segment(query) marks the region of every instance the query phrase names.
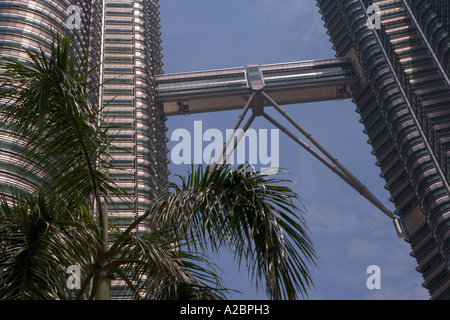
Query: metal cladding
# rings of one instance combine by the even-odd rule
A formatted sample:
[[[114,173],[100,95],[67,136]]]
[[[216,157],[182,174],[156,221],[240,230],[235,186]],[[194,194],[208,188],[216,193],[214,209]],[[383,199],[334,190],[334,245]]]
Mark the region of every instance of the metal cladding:
[[[63,34],[67,32],[72,40],[72,47],[74,56],[81,56],[87,51],[89,55],[88,68],[98,66],[101,60],[105,60],[98,72],[90,74],[94,84],[102,80],[108,82],[100,94],[104,104],[108,104],[104,112],[105,119],[118,129],[109,132],[116,137],[110,150],[113,164],[119,169],[111,172],[120,187],[132,194],[134,206],[131,208],[119,199],[111,198],[111,219],[120,226],[124,227],[128,225],[148,208],[152,199],[167,186],[168,178],[165,117],[162,111],[154,102],[154,75],[162,73],[161,48],[158,1],[106,0],[107,1],[43,0],[34,1],[28,0],[0,0],[0,51],[2,57],[26,60],[27,56],[24,49],[42,49],[49,52],[53,37],[57,33]],[[35,181],[42,181],[41,177],[26,174],[21,168],[21,159],[14,155],[23,143],[4,129],[1,133],[2,145],[0,149],[0,184],[7,191],[10,185],[23,190],[33,190]],[[79,22],[72,19],[74,13],[77,8]],[[144,224],[139,231],[146,231]]]
[[[91,74],[94,85],[100,81],[108,81],[101,90],[99,99],[105,106],[103,116],[115,129],[109,132],[114,138],[110,151],[111,162],[117,169],[110,172],[119,187],[128,192],[132,199],[132,206],[120,199],[112,197],[108,208],[110,218],[118,227],[125,228],[148,209],[152,200],[167,187],[169,175],[165,131],[165,117],[162,109],[154,103],[155,90],[154,77],[162,72],[159,8],[158,1],[146,0],[35,0],[0,0],[0,56],[18,59],[27,59],[24,49],[41,49],[49,53],[54,33],[69,33],[72,40],[73,55],[81,57],[87,51],[89,55],[88,69],[99,65],[100,61],[104,62],[96,73]],[[17,189],[32,191],[35,187],[35,182],[43,183],[43,176],[31,175],[23,170],[18,152],[24,143],[9,132],[0,129],[0,186],[7,192],[12,184]],[[128,295],[118,283],[114,288],[115,296]],[[145,222],[138,226],[136,232],[144,232],[151,227]]]
[[[106,0],[104,11],[104,63],[102,67],[102,75],[105,82],[102,98],[103,104],[107,105],[104,111],[105,119],[115,128],[109,132],[115,138],[110,149],[111,163],[116,169],[109,172],[115,180],[116,184],[131,195],[133,206],[117,197],[111,197],[109,208],[109,219],[117,226],[123,229],[127,227],[143,214],[150,206],[153,199],[168,186],[169,176],[167,153],[165,117],[162,109],[154,103],[155,93],[155,75],[162,73],[162,61],[159,16],[159,1],[139,0]],[[112,291],[115,299],[127,299],[132,292],[123,282],[114,281]],[[136,227],[136,232],[142,233],[152,228],[145,222]]]
[[[135,205],[132,209],[120,199],[111,198],[110,214],[111,220],[121,227],[125,227],[131,223],[148,209],[152,200],[168,183],[167,155],[165,118],[161,108],[154,103],[155,88],[154,81],[155,74],[162,74],[161,49],[158,1],[105,0],[105,14],[103,79],[106,83],[103,92],[103,103],[108,104],[104,112],[107,121],[117,128],[109,133],[116,138],[110,150],[112,159],[111,164],[118,169],[110,172],[118,185],[126,190],[133,196]],[[139,231],[145,231],[146,226],[141,226]]]
[[[407,231],[407,240],[412,248],[411,255],[417,259],[417,271],[421,272],[425,281],[422,285],[428,289],[432,299],[450,299],[450,199],[448,189],[450,174],[450,107],[450,85],[448,81],[450,54],[450,39],[448,33],[448,1],[360,1],[345,0],[339,1],[317,0],[319,8],[338,57],[348,57],[358,61],[362,76],[359,84],[353,88],[354,101],[369,140],[386,184],[385,188],[391,192],[391,201],[396,205],[396,212]],[[381,28],[368,28],[368,19],[372,17],[367,9],[372,5],[380,7]]]
[[[350,89],[359,79],[352,59],[331,59],[311,61],[302,61],[258,66],[253,64],[245,67],[160,75],[156,76],[156,100],[163,108],[166,116],[191,113],[212,112],[239,109],[247,102],[253,91],[264,91],[280,104],[294,104],[306,102],[342,99],[351,98],[352,94]],[[272,105],[266,101],[261,101],[265,106]]]
[[[62,35],[66,33],[71,37],[73,54],[80,57],[86,51],[90,52],[87,68],[98,65],[101,55],[101,6],[98,1],[87,0],[83,1],[67,0],[63,1],[43,0],[36,1],[32,0],[0,0],[0,56],[25,61],[29,58],[24,50],[42,50],[49,53],[53,38],[57,32]],[[23,190],[30,191],[34,190],[38,181],[42,183],[43,173],[33,173],[27,172],[23,169],[22,160],[18,153],[24,144],[20,139],[0,125],[0,188],[6,193],[11,192],[11,184],[17,190]],[[70,28],[70,24],[72,13],[70,6],[78,7],[81,12],[89,12],[89,14],[80,14],[77,27]],[[99,79],[100,72],[90,74],[93,80]]]

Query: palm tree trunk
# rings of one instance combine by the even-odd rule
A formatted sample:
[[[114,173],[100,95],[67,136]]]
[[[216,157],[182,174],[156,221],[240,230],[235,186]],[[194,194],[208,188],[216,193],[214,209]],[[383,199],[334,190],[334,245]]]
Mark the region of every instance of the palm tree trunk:
[[[99,220],[103,223],[100,227],[101,233],[101,239],[102,243],[101,256],[98,262],[102,269],[106,265],[107,261],[106,253],[108,249],[108,207],[105,202],[104,208],[100,214],[102,214],[104,218]],[[111,283],[107,273],[103,270],[102,270],[95,285],[95,300],[111,300]]]
[[[109,239],[108,234],[108,205],[106,200],[103,207],[98,207],[99,211],[100,218],[99,220],[100,224],[101,240],[102,246],[101,251],[98,263],[102,268],[106,265],[107,261],[107,256]],[[102,269],[95,286],[95,300],[111,300],[111,283],[109,275]],[[109,146],[107,146],[107,158],[106,160],[109,164]]]
[[[96,284],[95,291],[95,300],[110,300],[111,298],[111,283],[105,276],[101,276],[98,280]]]

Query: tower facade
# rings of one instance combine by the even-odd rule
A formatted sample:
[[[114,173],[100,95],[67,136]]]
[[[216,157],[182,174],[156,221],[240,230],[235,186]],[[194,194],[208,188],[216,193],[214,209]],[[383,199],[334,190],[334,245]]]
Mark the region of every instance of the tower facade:
[[[108,210],[110,221],[123,230],[148,209],[152,200],[168,184],[169,176],[167,155],[168,154],[164,111],[155,102],[155,74],[162,73],[160,28],[159,21],[159,6],[157,0],[106,0],[104,10],[104,27],[103,36],[104,40],[102,74],[104,85],[102,95],[104,119],[113,126],[109,133],[114,138],[110,149],[111,165],[115,168],[109,172],[116,184],[131,196],[131,201],[115,197],[111,198]],[[127,299],[133,293],[122,281],[113,281],[112,292],[115,299]],[[137,227],[136,232],[143,233],[151,227],[144,223]]]
[[[100,62],[104,62],[96,73],[90,74],[94,83],[107,81],[98,98],[105,105],[103,118],[115,128],[108,133],[114,137],[110,152],[112,165],[117,168],[109,173],[118,185],[130,195],[131,201],[125,202],[118,198],[110,199],[109,215],[111,222],[124,229],[148,208],[152,199],[167,184],[169,173],[167,166],[166,132],[164,113],[154,104],[154,74],[162,72],[158,1],[145,0],[0,0],[0,56],[21,60],[29,59],[24,49],[41,49],[46,53],[50,52],[53,36],[57,33],[70,35],[73,54],[80,57],[87,51],[89,55],[88,68],[98,66]],[[43,182],[42,176],[24,171],[19,152],[24,143],[21,139],[0,127],[0,185],[5,192],[10,191],[13,185],[15,190],[34,191],[36,182]],[[119,297],[126,294],[117,282],[114,287],[114,294]],[[137,227],[137,232],[145,232],[148,227],[145,223]]]
[[[418,261],[417,271],[423,274],[424,281],[423,286],[427,288],[432,299],[450,299],[450,202],[448,182],[450,178],[450,85],[449,79],[450,61],[449,10],[448,1],[399,0],[381,1],[345,0],[338,1],[318,0],[318,5],[337,57],[349,57],[355,61],[361,77],[359,83],[352,88],[355,103],[371,145],[383,178],[386,182],[385,188],[389,191],[398,216],[407,234],[406,240],[412,247],[411,255]]]
[[[158,0],[87,0],[83,1],[69,0],[0,0],[0,56],[23,60],[28,58],[24,49],[41,49],[49,53],[54,33],[67,33],[71,35],[73,55],[81,57],[87,50],[89,54],[89,67],[91,68],[104,61],[97,73],[91,75],[95,81],[107,81],[99,97],[105,105],[104,118],[115,128],[109,132],[114,138],[114,142],[110,149],[111,163],[118,168],[110,173],[118,185],[131,195],[131,205],[115,198],[111,199],[110,217],[120,227],[125,227],[148,208],[151,200],[168,182],[167,155],[164,113],[154,104],[154,74],[162,72]],[[41,179],[37,176],[30,175],[22,170],[21,162],[16,153],[23,142],[4,130],[0,138],[2,142],[0,150],[0,184],[7,192],[11,185],[20,190],[33,191],[34,182]]]
[[[131,223],[148,209],[153,198],[168,182],[167,158],[165,117],[163,112],[154,102],[154,75],[162,72],[159,9],[158,1],[148,0],[106,0],[104,11],[104,63],[102,67],[104,86],[102,99],[105,106],[104,112],[105,118],[114,128],[110,133],[114,138],[110,151],[112,164],[116,169],[110,172],[116,183],[133,197],[133,207],[119,199],[111,199],[110,218],[118,227],[125,227]],[[147,230],[144,225],[138,228],[138,232]]]
[[[81,57],[85,51],[90,51],[87,68],[91,68],[99,64],[101,58],[102,28],[102,6],[101,1],[87,0],[80,1],[72,0],[0,0],[0,56],[22,61],[26,61],[28,57],[25,50],[37,50],[41,49],[46,53],[50,52],[53,36],[57,33],[63,35],[67,33],[71,38],[73,54]],[[28,191],[34,190],[36,182],[42,180],[39,176],[24,171],[22,161],[17,152],[22,148],[23,142],[13,134],[9,132],[0,123],[0,189],[6,193],[11,192],[11,185],[17,190]],[[91,74],[93,80],[100,80],[100,71]]]

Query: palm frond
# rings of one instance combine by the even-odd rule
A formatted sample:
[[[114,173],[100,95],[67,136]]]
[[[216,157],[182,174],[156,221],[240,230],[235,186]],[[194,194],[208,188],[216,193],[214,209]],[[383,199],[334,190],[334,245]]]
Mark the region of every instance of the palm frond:
[[[159,229],[140,236],[130,233],[125,240],[121,242],[119,249],[111,263],[104,268],[110,273],[117,273],[116,278],[124,281],[133,294],[133,299],[161,299],[165,300],[182,299],[223,299],[227,291],[223,286],[220,278],[216,273],[217,266],[211,264],[203,254],[183,251],[182,239],[178,239],[173,231]]]
[[[57,35],[48,54],[41,51],[28,51],[28,62],[8,60],[1,64],[0,119],[3,126],[20,141],[24,142],[16,153],[31,179],[44,189],[37,194],[20,194],[12,201],[3,198],[0,221],[0,296],[8,299],[45,298],[67,298],[73,297],[58,272],[60,265],[79,263],[88,269],[82,292],[87,291],[91,279],[101,279],[102,285],[107,280],[105,276],[115,274],[124,280],[134,293],[135,298],[221,298],[226,291],[203,253],[209,249],[216,251],[223,246],[231,248],[240,267],[245,262],[250,275],[257,284],[264,282],[269,297],[276,299],[296,299],[299,292],[303,297],[312,283],[307,264],[314,264],[316,256],[306,228],[298,196],[285,185],[290,181],[263,175],[243,166],[236,171],[225,165],[211,171],[211,167],[200,167],[181,180],[180,186],[173,184],[172,191],[154,201],[152,208],[116,237],[115,241],[108,250],[105,213],[101,206],[112,194],[127,200],[124,191],[117,187],[108,172],[111,168],[109,161],[110,125],[102,120],[102,108],[98,106],[98,90],[103,85],[89,81],[89,76],[95,69],[85,70],[87,55],[79,59],[71,55],[69,36]],[[160,226],[161,230],[140,237],[133,233],[134,227],[150,216],[152,225]],[[87,205],[92,198],[96,200],[99,225],[84,220],[91,215],[93,207]],[[94,261],[96,270],[88,270]]]
[[[315,264],[316,256],[312,243],[307,233],[299,198],[291,189],[285,186],[290,181],[283,179],[278,179],[255,172],[249,167],[241,166],[236,170],[230,170],[229,166],[225,165],[212,171],[209,166],[204,169],[200,166],[186,178],[182,177],[180,185],[172,184],[173,192],[161,200],[152,214],[160,225],[172,225],[184,235],[195,250],[210,250],[217,251],[220,246],[228,246],[234,252],[235,258],[240,267],[244,260],[251,277],[258,284],[264,280],[268,296],[275,299],[296,299],[299,293],[303,296],[307,295],[307,290],[313,285],[308,265]]]
[[[75,293],[66,285],[69,275],[65,272],[70,265],[78,265],[82,271],[81,278],[87,275],[93,263],[93,257],[99,246],[99,236],[97,224],[93,221],[87,208],[82,206],[74,207],[69,211],[67,202],[54,195],[46,193],[42,189],[36,194],[16,194],[12,203],[4,197],[1,198],[0,219],[0,299],[9,300],[18,300],[29,299],[36,300],[73,299]]]
[[[4,70],[2,83],[4,88],[0,94],[0,100],[5,101],[1,107],[3,122],[9,124],[5,127],[26,142],[21,151],[21,156],[26,160],[27,170],[36,174],[49,184],[48,188],[54,189],[67,198],[84,200],[93,194],[98,198],[110,194],[116,194],[124,198],[125,193],[116,186],[114,181],[107,175],[108,163],[102,162],[108,156],[107,149],[112,139],[108,133],[110,126],[103,121],[96,94],[100,86],[88,82],[88,76],[94,69],[85,71],[79,66],[84,65],[83,61],[71,55],[69,36],[62,37],[58,35],[52,44],[50,58],[43,52],[28,51],[29,62],[7,60],[1,65]]]

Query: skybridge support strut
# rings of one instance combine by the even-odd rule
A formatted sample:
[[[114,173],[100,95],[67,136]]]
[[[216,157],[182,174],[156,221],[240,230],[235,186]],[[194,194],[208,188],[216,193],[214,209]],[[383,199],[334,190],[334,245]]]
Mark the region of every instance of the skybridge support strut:
[[[392,219],[394,219],[393,214],[372,194],[370,192],[365,185],[364,185],[344,166],[327,150],[316,140],[312,136],[309,132],[308,132],[297,122],[283,109],[272,99],[263,91],[262,94],[284,118],[285,118],[297,129],[333,163],[340,171],[344,174],[346,178],[345,180],[359,192],[363,195],[367,197],[372,203],[384,213]],[[310,146],[308,146],[308,150],[312,150]],[[337,171],[334,168],[333,171]]]
[[[231,143],[235,136],[233,134],[227,138],[227,140],[223,147],[222,153],[216,161],[213,168],[214,170],[219,163],[223,163],[223,156],[226,162],[236,148],[241,139],[252,123],[257,116],[262,116],[283,132],[317,159],[332,171],[393,221],[396,230],[399,237],[405,237],[406,234],[401,225],[399,220],[394,216],[392,212],[388,209],[344,166],[327,150],[306,130],[298,123],[268,95],[262,90],[258,90],[253,92],[237,120],[232,132],[236,132],[250,109],[252,109],[252,115],[245,125],[237,138],[234,142],[233,147],[229,148]],[[264,99],[271,105],[286,119],[310,141],[322,154],[318,152],[273,118],[264,112],[264,108],[263,104],[255,106],[255,102],[261,102],[260,98]]]
[[[256,117],[255,113],[252,113],[252,114],[249,119],[246,123],[242,129],[239,133],[239,135],[235,141],[234,140],[234,145],[232,149],[230,149],[226,155],[225,161],[228,161],[231,155],[235,150],[240,141],[245,134]]]
[[[228,160],[229,156],[234,149],[236,149],[237,145],[240,140],[238,137],[238,141],[235,141],[233,150],[228,154],[227,153],[227,149],[231,141],[234,137],[234,135],[230,135],[227,139],[223,146],[222,152],[219,156],[219,157],[214,164],[212,170],[216,169],[216,168],[218,164],[219,163],[223,162],[223,157],[226,156],[225,160]],[[233,128],[233,132],[234,132],[238,129],[246,115],[251,106],[252,102],[256,95],[256,92],[253,92],[247,102],[244,108],[238,118]],[[255,117],[252,115],[251,119],[248,121],[243,130],[246,131],[253,121]]]
[[[268,95],[263,91],[260,92],[266,100],[286,119],[297,129],[331,161],[329,161],[307,144],[271,117],[264,112],[262,115],[269,121],[277,127],[305,149],[330,169],[354,189],[358,192],[393,221],[394,225],[399,237],[407,236],[402,228],[399,220],[395,218],[392,212],[383,205],[360,181],[327,150],[308,132],[298,123]]]

